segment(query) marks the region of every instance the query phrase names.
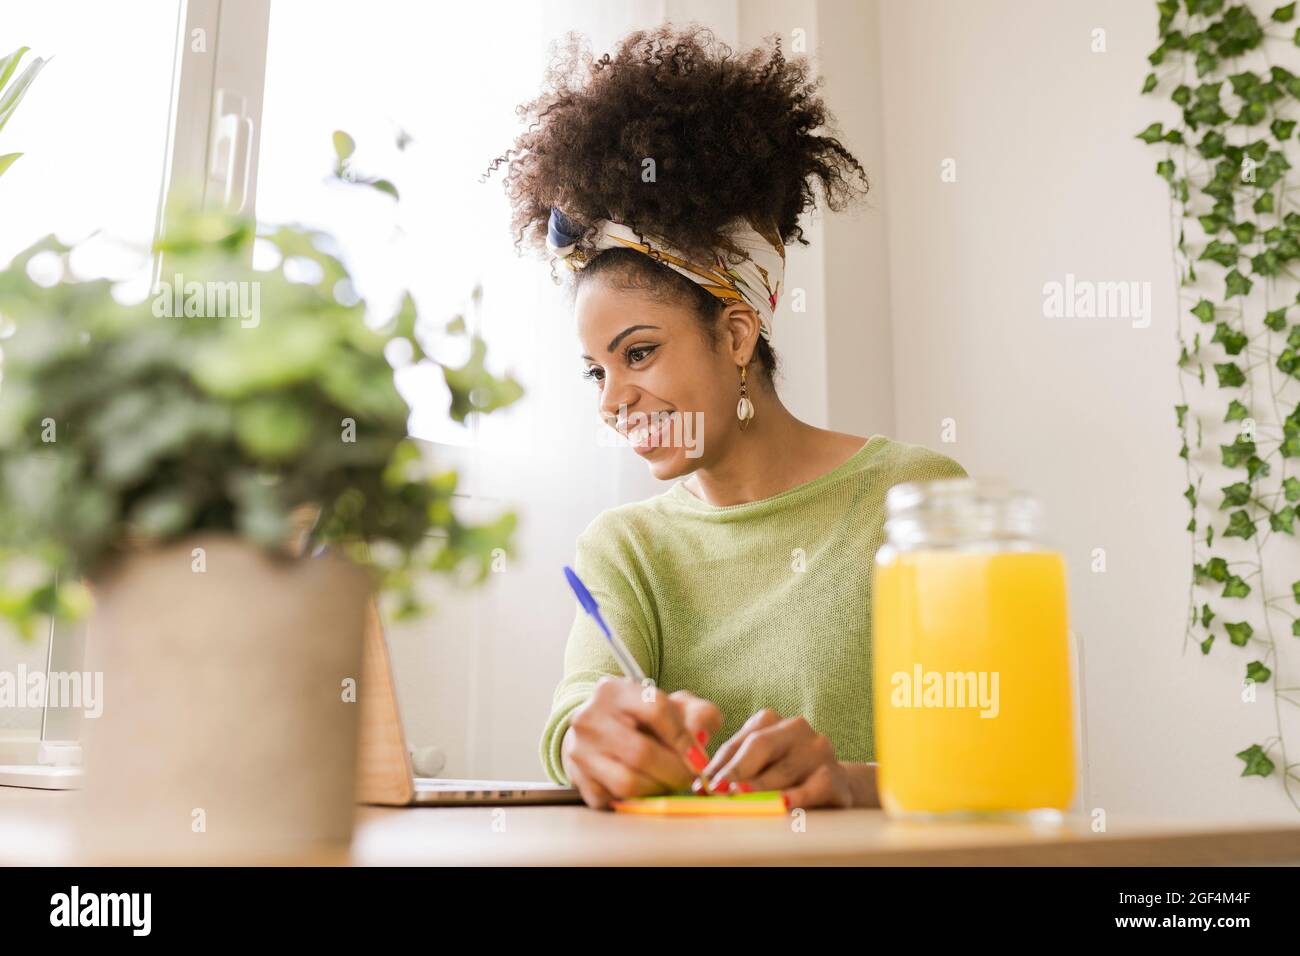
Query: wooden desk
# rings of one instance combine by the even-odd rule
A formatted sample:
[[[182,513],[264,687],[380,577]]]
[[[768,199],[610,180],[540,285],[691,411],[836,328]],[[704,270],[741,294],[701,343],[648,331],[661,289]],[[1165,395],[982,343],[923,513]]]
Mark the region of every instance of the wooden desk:
[[[359,807],[352,850],[289,862],[372,865],[717,865],[762,864],[811,865],[1191,865],[1300,864],[1300,824],[1231,824],[1189,821],[1111,819],[1107,833],[1092,833],[1086,819],[1069,819],[1061,827],[1041,828],[1001,824],[903,824],[889,821],[880,810],[819,810],[806,813],[804,832],[795,832],[790,818],[723,819],[642,817],[597,811],[578,806],[523,806],[515,807],[413,808]],[[0,788],[0,864],[79,864],[70,822],[80,794]]]

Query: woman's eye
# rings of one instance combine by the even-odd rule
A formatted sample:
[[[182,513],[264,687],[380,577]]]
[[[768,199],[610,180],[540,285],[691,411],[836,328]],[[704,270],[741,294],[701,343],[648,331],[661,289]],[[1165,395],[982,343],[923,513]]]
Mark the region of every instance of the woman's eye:
[[[656,346],[632,346],[625,350],[624,356],[629,365],[633,365],[642,361],[658,347]],[[581,373],[583,378],[589,381],[604,382],[604,370],[598,366],[589,366]]]

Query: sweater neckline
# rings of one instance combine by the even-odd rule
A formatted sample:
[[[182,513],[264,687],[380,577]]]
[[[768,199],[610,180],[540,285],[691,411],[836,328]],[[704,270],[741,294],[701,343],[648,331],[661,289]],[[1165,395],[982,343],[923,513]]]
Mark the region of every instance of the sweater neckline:
[[[865,460],[875,453],[887,439],[884,435],[874,434],[851,456],[833,469],[808,481],[766,498],[724,506],[713,505],[698,498],[685,487],[685,479],[678,480],[667,494],[674,500],[686,506],[705,513],[734,515],[761,511],[815,494],[844,477],[857,471]]]

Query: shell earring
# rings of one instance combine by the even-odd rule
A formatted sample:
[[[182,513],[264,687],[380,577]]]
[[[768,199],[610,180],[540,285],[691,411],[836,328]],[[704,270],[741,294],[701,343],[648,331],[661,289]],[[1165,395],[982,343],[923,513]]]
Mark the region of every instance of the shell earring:
[[[745,367],[742,366],[740,370],[741,381],[740,386],[740,398],[738,402],[736,413],[739,421],[741,431],[745,430],[754,416],[754,407],[747,394],[746,373]]]

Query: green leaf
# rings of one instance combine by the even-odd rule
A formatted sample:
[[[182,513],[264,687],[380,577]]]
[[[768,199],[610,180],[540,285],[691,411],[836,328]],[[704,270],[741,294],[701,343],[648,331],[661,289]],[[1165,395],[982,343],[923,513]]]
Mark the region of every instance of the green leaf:
[[[464,365],[458,368],[443,365],[444,378],[452,395],[449,411],[453,420],[463,423],[470,413],[490,411],[514,403],[523,393],[522,387],[511,377],[498,378],[490,374],[484,366],[486,346],[482,338],[476,335],[471,338],[471,356]]]
[[[1246,765],[1241,776],[1257,775],[1263,777],[1269,776],[1273,771],[1275,766],[1259,745],[1256,744],[1236,754],[1238,758],[1243,760]]]
[[[1216,239],[1209,242],[1199,257],[1198,261],[1207,260],[1216,262],[1226,268],[1234,267],[1240,256],[1239,248],[1236,244],[1224,242]],[[1193,313],[1207,323],[1213,318],[1214,310],[1208,300],[1202,299],[1197,308],[1201,308],[1202,304],[1211,306],[1203,313],[1193,309]]]
[[[1157,162],[1155,169],[1156,173],[1171,183],[1176,172],[1175,163],[1171,160],[1167,159]]]
[[[1243,539],[1249,539],[1254,535],[1256,530],[1255,523],[1243,509],[1230,513],[1228,526],[1223,533],[1223,537],[1239,537]]]
[[[1203,606],[1200,620],[1203,627],[1208,629],[1215,615],[1207,602]]]
[[[1185,404],[1174,405],[1177,417],[1177,425],[1180,429],[1184,426],[1185,416],[1189,406]]]
[[[1228,566],[1225,559],[1220,557],[1212,557],[1206,564],[1204,568],[1206,575],[1216,582],[1226,582],[1229,577],[1229,573]]]
[[[395,337],[406,339],[413,349],[413,360],[418,362],[423,360],[427,357],[416,333],[419,320],[419,316],[414,298],[410,292],[406,291],[403,295],[399,309],[394,321],[392,333]]]
[[[1268,475],[1270,471],[1270,466],[1256,455],[1252,455],[1247,459],[1246,466],[1248,474],[1248,479],[1253,481],[1258,476],[1264,477]]]
[[[1255,443],[1239,440],[1229,445],[1221,445],[1222,464],[1226,467],[1239,467],[1246,463],[1255,452]]]
[[[1140,139],[1149,144],[1153,144],[1160,141],[1163,136],[1162,123],[1156,122],[1150,125],[1135,137]]]
[[[1286,325],[1286,320],[1287,306],[1279,309],[1268,312],[1262,323],[1271,330],[1277,332],[1283,331]]]
[[[1207,299],[1201,299],[1194,308],[1191,309],[1191,314],[1197,317],[1204,323],[1208,323],[1214,320],[1215,312],[1215,308],[1212,302]],[[1205,254],[1199,258],[1206,258]],[[1211,246],[1216,244],[1212,241]],[[1232,265],[1230,262],[1225,265]]]
[[[1224,498],[1220,510],[1226,510],[1233,507],[1241,507],[1249,502],[1251,495],[1251,486],[1245,482],[1238,482],[1221,488]]]
[[[1208,655],[1216,637],[1211,633],[1204,641],[1200,643],[1200,648],[1203,654],[1204,655]]]
[[[132,510],[129,520],[139,534],[160,539],[179,534],[187,528],[193,515],[193,502],[187,488],[161,489],[138,502]]]
[[[1253,72],[1246,71],[1233,75],[1228,78],[1236,94],[1241,98],[1249,100],[1253,99],[1251,92],[1259,87],[1259,78]]]
[[[7,56],[0,58],[0,90],[3,90],[16,69],[23,56],[30,51],[29,47],[23,46]]]
[[[1236,575],[1230,575],[1227,580],[1221,596],[1227,598],[1243,598],[1249,595],[1251,588],[1243,579]]]
[[[1218,378],[1219,388],[1238,387],[1244,384],[1246,380],[1240,368],[1234,363],[1215,363],[1214,369]]]
[[[27,48],[20,48],[20,50],[0,62],[0,129],[3,129],[16,110],[19,104],[28,91],[32,83],[48,61],[39,57],[30,62],[6,90],[4,83]]]
[[[1264,214],[1273,212],[1275,208],[1273,194],[1270,192],[1264,192],[1258,198],[1252,207],[1255,212]],[[1249,292],[1249,286],[1245,291]]]
[[[1268,681],[1272,674],[1271,670],[1259,661],[1248,662],[1246,673],[1246,678],[1256,683],[1263,683]]]
[[[1225,415],[1224,422],[1229,422],[1242,420],[1248,417],[1249,412],[1246,406],[1235,398],[1230,401],[1228,410]]]
[[[333,134],[333,144],[338,163],[342,166],[355,153],[355,141],[349,134],[341,130],[336,130]]]
[[[1157,87],[1158,83],[1157,77],[1155,73],[1149,73],[1145,80],[1141,92],[1143,94],[1149,93]]]
[[[1253,281],[1243,275],[1235,268],[1229,272],[1225,278],[1226,291],[1225,298],[1230,298],[1239,295],[1248,295],[1253,285]]]
[[[1282,488],[1286,500],[1291,502],[1300,501],[1300,481],[1294,476],[1289,476],[1283,481]]]
[[[1212,342],[1222,344],[1226,353],[1230,355],[1238,355],[1248,343],[1248,338],[1244,333],[1231,329],[1225,322],[1218,322],[1216,326],[1215,333],[1211,340]],[[1222,375],[1219,382],[1223,385]]]
[[[1290,22],[1294,16],[1297,3],[1293,2],[1277,8],[1272,13],[1271,18],[1277,22]]]
[[[1253,634],[1253,627],[1247,622],[1236,622],[1234,623],[1225,623],[1224,627],[1229,636],[1230,641],[1236,646],[1245,646],[1248,642]]]
[[[395,200],[400,200],[398,191],[394,184],[386,179],[375,179],[367,182],[371,187],[376,190],[390,196]]]
[[[1240,111],[1234,122],[1238,124],[1248,126],[1258,124],[1267,117],[1267,106],[1261,102],[1247,102]]]
[[[312,425],[310,414],[306,408],[288,397],[257,397],[236,407],[235,422],[235,435],[240,444],[251,456],[269,461],[283,461],[291,459],[302,451],[310,437]]]
[[[1296,508],[1291,504],[1276,512],[1270,513],[1270,526],[1272,530],[1294,535],[1293,525],[1296,515]]]
[[[1295,349],[1287,348],[1280,353],[1276,363],[1276,367],[1288,375],[1295,375],[1300,379],[1300,354]]]
[[[6,154],[0,155],[0,176],[19,158],[23,155],[20,151]]]
[[[1296,126],[1296,120],[1284,120],[1279,118],[1273,121],[1270,125],[1270,130],[1275,138],[1280,142],[1284,142],[1292,137]]]
[[[1279,273],[1281,263],[1276,250],[1268,249],[1251,258],[1252,270],[1258,275],[1268,277],[1275,276]]]
[[[1212,129],[1205,135],[1197,146],[1197,151],[1206,159],[1218,158],[1224,154],[1226,141],[1222,134]],[[1185,90],[1187,87],[1179,87]]]

